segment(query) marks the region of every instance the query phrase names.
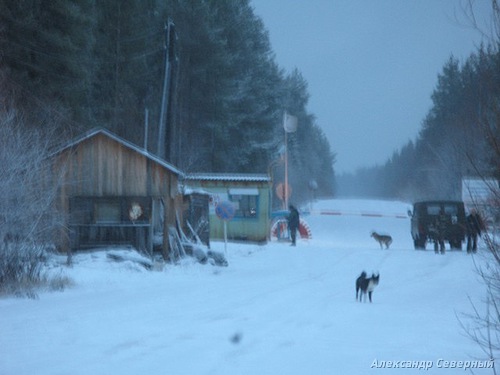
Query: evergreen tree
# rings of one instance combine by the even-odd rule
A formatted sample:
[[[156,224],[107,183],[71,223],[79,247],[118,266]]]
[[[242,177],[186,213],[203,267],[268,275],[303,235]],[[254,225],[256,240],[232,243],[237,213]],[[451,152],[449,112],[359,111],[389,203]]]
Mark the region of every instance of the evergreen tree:
[[[410,143],[392,156],[381,170],[376,167],[358,172],[353,178],[360,183],[367,180],[367,176],[371,175],[373,187],[375,179],[384,181],[385,187],[377,193],[384,196],[401,197],[412,200],[419,199],[461,199],[461,181],[463,177],[476,176],[495,176],[500,168],[497,153],[500,137],[498,122],[498,104],[500,97],[500,81],[499,68],[500,54],[494,49],[481,47],[477,54],[473,54],[461,65],[455,58],[450,58],[444,66],[432,96],[433,105],[423,122],[421,131],[414,144]],[[370,192],[375,194],[375,188]]]
[[[39,106],[58,106],[67,111],[72,121],[91,121],[92,116],[89,110],[89,104],[91,92],[91,79],[93,72],[93,60],[92,51],[94,42],[93,33],[95,14],[92,0],[76,0],[44,2],[40,1],[23,1],[5,0],[0,5],[0,48],[3,52],[0,64],[6,70],[12,82],[21,88],[17,104],[30,109],[29,113],[33,113],[33,102],[37,102]]]
[[[334,156],[325,137],[314,122],[314,116],[307,112],[307,84],[298,71],[287,75],[276,65],[267,32],[261,20],[254,13],[249,0],[130,0],[98,2],[91,0],[76,0],[45,2],[38,0],[19,1],[7,0],[0,4],[0,47],[2,51],[0,70],[10,83],[16,106],[32,109],[34,102],[39,111],[30,111],[38,120],[42,111],[49,122],[58,116],[76,134],[95,126],[106,127],[138,145],[148,142],[148,151],[155,153],[162,147],[159,127],[164,77],[169,74],[168,107],[164,118],[167,124],[166,157],[187,172],[267,172],[283,142],[282,116],[285,109],[299,118],[299,131],[290,138],[292,173],[299,197],[307,197],[309,182],[315,180],[324,194],[332,190]],[[144,139],[145,117],[148,109],[149,139]],[[174,31],[167,36],[164,28],[169,18]],[[165,71],[166,55],[172,70]],[[171,48],[164,50],[167,39]]]
[[[295,201],[305,201],[311,196],[311,184],[318,183],[318,190],[316,194],[327,196],[333,196],[334,177],[333,168],[334,156],[324,134],[315,123],[315,117],[307,112],[307,106],[309,98],[306,81],[298,70],[294,70],[284,81],[284,107],[290,113],[297,117],[299,125],[296,132],[288,134],[289,176],[289,182],[292,187]],[[283,132],[282,126],[279,131]]]
[[[164,57],[164,24],[167,19],[162,19],[157,11],[157,5],[152,1],[126,0],[128,1],[108,1],[98,3],[98,15],[96,37],[96,49],[95,53],[98,67],[94,80],[94,106],[98,125],[107,127],[128,139],[142,144],[144,129],[144,115],[147,107],[151,112],[151,121],[157,120],[160,103],[161,91],[162,64]]]

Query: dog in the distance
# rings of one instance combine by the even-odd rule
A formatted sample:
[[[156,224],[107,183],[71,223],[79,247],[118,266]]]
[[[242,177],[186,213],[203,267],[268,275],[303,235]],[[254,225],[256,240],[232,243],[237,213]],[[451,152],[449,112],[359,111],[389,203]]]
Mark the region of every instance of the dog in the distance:
[[[368,278],[366,272],[363,271],[360,276],[356,280],[356,301],[359,295],[359,301],[362,302],[363,294],[366,302],[366,296],[368,296],[370,303],[372,302],[372,295],[374,288],[379,284],[380,274],[372,274],[372,276]]]
[[[371,233],[371,237],[373,237],[379,244],[381,248],[382,250],[384,244],[387,250],[388,249],[392,242],[392,237],[389,235],[380,235],[374,231]]]

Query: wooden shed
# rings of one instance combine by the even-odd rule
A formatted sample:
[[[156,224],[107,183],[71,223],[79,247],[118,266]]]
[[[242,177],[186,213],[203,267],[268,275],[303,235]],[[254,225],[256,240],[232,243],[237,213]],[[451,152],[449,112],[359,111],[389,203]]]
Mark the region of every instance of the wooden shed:
[[[193,187],[199,187],[211,194],[209,209],[210,239],[224,239],[224,222],[217,217],[215,208],[219,202],[226,201],[231,202],[235,209],[235,216],[227,223],[227,239],[257,242],[266,242],[269,236],[270,214],[270,176],[263,174],[189,174],[184,177],[185,183]]]
[[[182,215],[183,219],[182,226],[182,230],[190,237],[194,232],[198,238],[193,238],[194,242],[201,241],[201,243],[210,248],[210,233],[209,216],[210,194],[200,189],[194,189],[184,186],[183,193],[183,206]]]
[[[60,182],[60,194],[58,203],[66,221],[59,243],[63,251],[106,244],[130,244],[140,250],[152,253],[155,238],[159,238],[164,256],[168,256],[169,246],[169,226],[175,226],[177,209],[182,206],[182,197],[179,191],[178,183],[181,172],[170,164],[105,129],[95,129],[83,135],[54,153],[54,171]]]

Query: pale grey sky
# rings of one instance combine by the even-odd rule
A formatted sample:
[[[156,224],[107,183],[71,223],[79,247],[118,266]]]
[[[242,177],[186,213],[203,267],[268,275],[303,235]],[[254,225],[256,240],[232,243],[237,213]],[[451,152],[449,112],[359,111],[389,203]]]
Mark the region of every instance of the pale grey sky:
[[[422,122],[431,106],[431,95],[443,66],[451,55],[463,62],[483,40],[481,34],[468,25],[463,9],[468,0],[250,0],[255,12],[264,22],[279,66],[290,72],[296,67],[307,81],[310,98],[308,111],[316,116],[318,126],[323,129],[337,157],[336,173],[352,172],[359,168],[383,164],[396,150],[417,137]],[[486,31],[491,12],[490,0],[474,0],[473,5],[479,22]]]

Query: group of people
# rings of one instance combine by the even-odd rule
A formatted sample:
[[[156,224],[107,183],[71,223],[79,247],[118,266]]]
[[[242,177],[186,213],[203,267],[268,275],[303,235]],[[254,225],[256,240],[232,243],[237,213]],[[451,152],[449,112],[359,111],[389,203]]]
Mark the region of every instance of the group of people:
[[[466,217],[466,225],[467,249],[467,253],[477,253],[477,248],[478,238],[484,229],[484,222],[476,209],[472,209]],[[436,234],[434,248],[436,253],[440,252],[444,254],[445,250],[444,240],[446,231],[448,227],[448,218],[443,209],[441,209],[436,221]]]

